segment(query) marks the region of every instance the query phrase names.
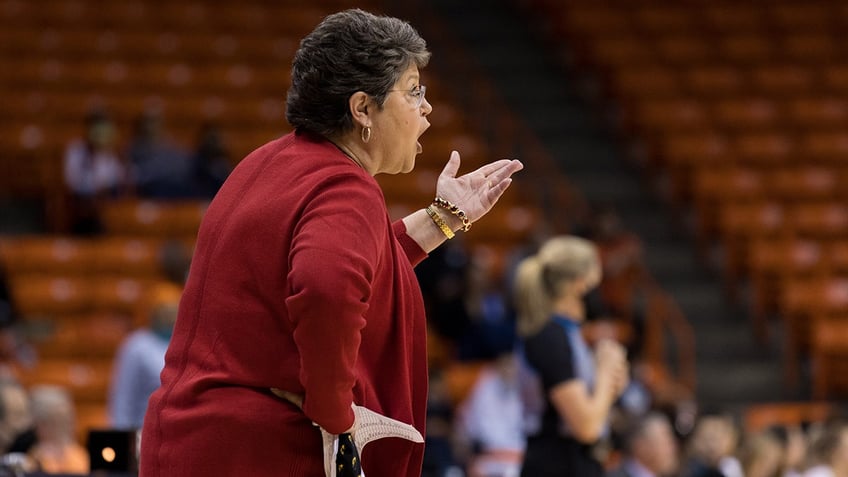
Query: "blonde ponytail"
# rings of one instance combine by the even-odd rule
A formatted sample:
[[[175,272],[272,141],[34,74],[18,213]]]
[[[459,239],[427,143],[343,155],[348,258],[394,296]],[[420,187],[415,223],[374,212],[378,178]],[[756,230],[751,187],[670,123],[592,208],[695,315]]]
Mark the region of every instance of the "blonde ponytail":
[[[514,298],[517,314],[517,325],[519,334],[526,337],[539,331],[550,318],[554,301],[575,281],[584,277],[594,268],[600,267],[597,249],[589,240],[571,236],[559,236],[548,239],[536,255],[524,259],[517,268],[515,281]]]
[[[543,268],[537,256],[532,256],[523,260],[517,268],[515,282],[515,304],[517,312],[517,325],[519,336],[529,336],[540,330],[549,318],[551,307],[551,299],[545,287],[543,276]]]

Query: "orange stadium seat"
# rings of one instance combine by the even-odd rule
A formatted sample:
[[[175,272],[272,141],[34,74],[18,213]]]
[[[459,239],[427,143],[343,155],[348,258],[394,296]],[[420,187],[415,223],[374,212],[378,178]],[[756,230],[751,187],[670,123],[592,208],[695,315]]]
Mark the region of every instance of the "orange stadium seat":
[[[837,275],[844,275],[848,276],[848,241],[841,239],[836,240],[828,243],[828,250],[827,254],[828,260],[825,265],[829,267],[831,272]]]
[[[818,399],[848,398],[848,313],[844,313],[840,320],[828,319],[819,319],[814,322],[812,331],[813,383],[813,396]]]
[[[526,242],[535,231],[540,219],[540,210],[520,205],[498,204],[501,206],[492,209],[486,216],[474,223],[473,232],[467,237],[470,244],[483,243],[518,244]]]
[[[83,276],[90,272],[95,253],[90,241],[64,237],[42,237],[30,236],[6,240],[0,243],[0,255],[7,271],[10,275],[60,275]]]
[[[772,128],[781,117],[781,112],[775,102],[769,99],[744,97],[746,98],[739,98],[719,100],[715,105],[713,112],[713,116],[718,125],[729,130],[760,130]]]
[[[79,278],[72,278],[24,276],[11,279],[11,290],[17,308],[24,318],[45,316],[52,317],[84,312],[90,309],[92,301],[92,292],[87,279]]]
[[[739,32],[760,32],[765,30],[766,26],[763,16],[763,9],[754,4],[744,3],[732,3],[723,2],[716,4],[708,4],[704,7],[703,14],[703,19],[705,26],[711,30],[725,34],[729,34]]]
[[[144,305],[147,291],[154,281],[148,280],[142,280],[122,277],[94,279],[91,284],[91,305],[93,310],[104,313],[112,313],[131,318],[137,326],[142,326],[148,321],[144,313]]]
[[[129,235],[156,238],[195,236],[208,203],[204,201],[162,202],[143,200],[124,200],[104,204],[101,210],[101,217],[108,232],[117,235]]]
[[[823,203],[797,204],[790,208],[789,221],[795,233],[803,237],[832,239],[848,237],[848,206],[841,202],[827,202]]]
[[[800,142],[799,159],[808,162],[814,162],[824,164],[844,164],[846,157],[848,157],[848,132],[813,131],[803,135]]]
[[[384,175],[376,176],[386,199],[387,203],[417,203],[421,209],[431,202],[435,196],[435,187],[438,176],[441,171],[434,169],[425,169],[421,166],[417,166],[413,172],[406,174],[401,174],[389,176]]]
[[[814,31],[809,33],[794,34],[785,37],[782,46],[781,51],[786,58],[792,61],[812,63],[815,64],[825,64],[834,60],[840,55],[842,46],[841,41],[836,39],[825,33],[821,33]]]
[[[729,143],[725,135],[710,130],[669,135],[663,138],[658,153],[659,165],[668,171],[672,180],[673,197],[678,200],[683,199],[688,200],[692,194],[693,171],[698,169],[713,168],[731,164]]]
[[[725,36],[719,39],[719,52],[725,60],[740,65],[745,65],[760,64],[772,61],[775,57],[774,46],[769,39],[761,35],[753,33],[740,33],[738,34]]]
[[[837,277],[812,280],[802,279],[789,281],[783,289],[779,304],[784,324],[786,345],[784,353],[787,382],[791,385],[797,384],[799,375],[799,359],[809,355],[813,338],[813,331],[815,324],[830,319],[834,316],[845,318],[848,307],[848,279]]]
[[[825,421],[831,414],[833,410],[833,405],[825,402],[780,402],[776,403],[761,403],[748,406],[743,413],[743,423],[746,432],[754,434],[764,430],[771,426],[799,426],[810,423]]]
[[[844,194],[843,184],[838,173],[833,169],[817,166],[800,167],[784,167],[772,170],[768,179],[768,187],[770,195],[785,202],[812,201],[831,200]]]
[[[91,268],[99,274],[112,275],[119,275],[138,278],[155,278],[161,276],[162,272],[160,251],[164,243],[157,239],[110,237],[105,237],[93,243],[96,250]]]
[[[653,98],[668,97],[677,97],[680,90],[680,80],[677,74],[668,68],[650,65],[641,65],[620,68],[610,73],[609,77],[610,87],[613,94],[625,99],[634,98],[639,98],[643,100],[649,100]]]
[[[559,33],[569,36],[576,34],[594,36],[604,36],[612,32],[626,32],[632,29],[632,18],[625,9],[611,8],[607,5],[597,4],[598,5],[581,6],[574,8],[561,8],[556,21],[559,28]]]
[[[766,196],[765,180],[762,175],[755,170],[739,168],[704,168],[695,170],[694,179],[694,200],[695,208],[698,219],[697,225],[698,235],[703,242],[716,234],[719,211],[722,205],[733,205],[760,200]]]
[[[747,90],[746,78],[738,69],[731,66],[718,64],[709,64],[707,65],[693,65],[685,69],[682,74],[684,84],[687,92],[705,98],[738,96]]]
[[[683,97],[679,98],[649,100],[635,103],[631,113],[632,119],[630,121],[636,130],[642,130],[649,134],[655,135],[669,132],[702,130],[709,126],[709,115],[703,103],[697,100]]]
[[[843,94],[848,92],[848,64],[840,63],[828,64],[826,63],[820,66],[823,85],[829,91],[836,94]]]
[[[805,96],[790,100],[787,105],[788,118],[791,123],[799,127],[814,130],[826,129],[839,130],[844,129],[848,122],[848,103],[845,99],[833,96],[826,97],[816,96]]]
[[[708,39],[700,37],[694,37],[688,32],[673,34],[654,40],[654,45],[657,52],[657,58],[668,64],[679,66],[698,65],[707,64],[715,60],[714,51],[713,46]]]
[[[751,244],[760,239],[776,238],[788,235],[786,211],[780,204],[772,202],[763,202],[750,204],[729,204],[722,206],[719,212],[719,233],[724,249],[724,266],[725,284],[730,295],[734,296],[739,278],[747,274],[747,261],[745,257],[749,256]]]
[[[648,33],[657,34],[661,35],[667,33],[684,33],[690,31],[695,28],[697,23],[691,11],[686,8],[679,8],[669,5],[656,6],[658,5],[637,5],[631,17],[633,22],[638,29]]]
[[[454,406],[458,405],[463,402],[468,397],[485,365],[485,362],[460,362],[454,361],[444,370],[443,377],[449,399]]]
[[[767,9],[769,20],[775,28],[788,32],[815,32],[820,30],[825,26],[831,24],[834,14],[829,5],[812,3],[798,4],[785,3],[771,6]]]
[[[810,278],[824,275],[826,268],[827,250],[821,242],[804,239],[758,239],[751,244],[748,266],[751,282],[751,314],[755,332],[762,340],[768,336],[767,317],[778,309],[779,297],[785,284],[791,280],[802,278]]]
[[[737,134],[732,140],[733,159],[744,165],[757,166],[761,168],[773,168],[777,166],[788,165],[798,160],[798,148],[796,140],[779,130],[744,133]]]
[[[23,385],[29,388],[36,385],[45,384],[62,386],[71,393],[76,403],[106,403],[109,383],[111,375],[111,360],[86,360],[58,359],[56,360],[42,360],[33,368],[23,370],[19,374],[19,378]]]
[[[607,68],[616,68],[622,66],[628,66],[649,64],[653,62],[653,55],[649,46],[637,36],[619,36],[615,37],[604,37],[596,39],[589,47],[591,48],[591,57],[599,66]]]
[[[101,314],[83,315],[73,319],[54,322],[51,330],[35,342],[38,352],[39,358],[48,360],[68,358],[81,359],[96,359],[111,360],[122,342],[133,327],[133,321],[124,316],[109,313]]]
[[[814,72],[810,68],[789,64],[777,63],[779,64],[762,65],[754,68],[751,73],[753,88],[762,94],[775,96],[807,94],[817,87],[817,79]]]

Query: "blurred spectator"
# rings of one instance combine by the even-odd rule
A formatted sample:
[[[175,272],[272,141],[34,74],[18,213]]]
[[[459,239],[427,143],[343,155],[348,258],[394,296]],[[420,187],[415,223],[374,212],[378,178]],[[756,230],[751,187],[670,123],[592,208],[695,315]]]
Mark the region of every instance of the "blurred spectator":
[[[478,360],[493,360],[503,353],[513,349],[516,339],[514,312],[509,307],[502,288],[502,278],[495,268],[494,255],[482,249],[472,255],[465,274],[464,313],[469,321],[468,326],[458,343],[458,358],[465,361]]]
[[[33,421],[37,440],[34,446],[30,449],[29,454],[44,473],[53,473],[87,474],[89,470],[89,460],[87,451],[75,440],[75,416],[73,404],[69,395],[64,389],[54,386],[37,386],[31,390],[30,402]]]
[[[137,194],[142,197],[157,199],[172,199],[190,197],[192,193],[191,188],[191,164],[189,156],[173,144],[163,131],[163,122],[158,112],[148,111],[138,117],[135,122],[134,131],[127,154],[130,162],[132,178]]]
[[[483,368],[467,399],[459,407],[457,419],[458,434],[470,449],[472,456],[468,466],[468,477],[515,477],[519,476],[525,445],[524,411],[518,377],[519,363],[513,352],[503,354]]]
[[[738,432],[731,417],[723,414],[704,414],[698,420],[689,441],[687,469],[683,472],[683,477],[742,477],[741,465],[735,455],[739,440]]]
[[[636,420],[625,433],[625,455],[621,466],[606,475],[609,477],[656,477],[673,475],[678,468],[679,461],[677,441],[668,419],[665,415],[658,413],[650,413]]]
[[[803,477],[848,477],[848,424],[843,421],[834,421],[826,425],[819,435],[815,437],[810,447],[811,462],[809,468],[803,473]]]
[[[470,328],[470,320],[465,305],[467,286],[466,276],[470,261],[462,241],[454,239],[431,252],[427,260],[420,263],[415,269],[425,303],[428,323],[439,337],[443,338],[451,345],[457,344]]]
[[[149,397],[160,385],[160,373],[164,365],[164,358],[177,316],[179,302],[181,295],[181,288],[167,283],[163,283],[156,286],[151,290],[149,300],[149,326],[134,332],[124,341],[116,358],[110,392],[109,410],[112,427],[124,429],[141,429]]]
[[[0,455],[28,449],[15,448],[21,446],[28,447],[21,441],[31,441],[32,437],[27,431],[31,430],[32,423],[27,392],[20,383],[10,377],[0,377]]]
[[[0,261],[0,377],[15,375],[11,365],[31,366],[36,361],[35,350],[22,338],[18,328],[18,317],[8,279],[2,261]]]
[[[452,423],[454,419],[454,411],[446,384],[441,371],[431,367],[427,405],[427,431],[425,439],[425,450],[422,471],[422,477],[451,477],[463,475],[457,464],[453,449]]]
[[[0,262],[0,364],[5,368],[6,364],[12,361],[14,358],[17,339],[14,329],[17,319],[9,284],[6,275],[4,266]]]
[[[763,432],[746,437],[739,453],[739,459],[742,469],[744,477],[781,477],[782,457],[782,449],[780,441],[770,432]]]
[[[167,279],[173,283],[184,286],[187,280],[192,257],[192,251],[190,246],[184,242],[179,240],[169,240],[163,244],[160,254],[159,259],[160,266]]]
[[[230,173],[231,167],[229,154],[224,145],[219,128],[213,124],[207,122],[201,128],[197,146],[191,161],[190,177],[191,181],[191,194],[196,198],[202,198],[211,199],[215,195]]]
[[[101,197],[113,197],[119,194],[126,184],[127,171],[116,150],[116,130],[111,118],[104,111],[92,111],[85,117],[85,132],[83,138],[71,142],[66,149],[64,157],[64,179],[71,196],[71,231],[78,234],[92,234],[100,232],[101,228],[97,213],[97,200]]]
[[[781,470],[780,475],[783,477],[800,477],[807,452],[806,436],[801,426],[774,426],[769,429],[769,433],[777,440],[781,447]]]

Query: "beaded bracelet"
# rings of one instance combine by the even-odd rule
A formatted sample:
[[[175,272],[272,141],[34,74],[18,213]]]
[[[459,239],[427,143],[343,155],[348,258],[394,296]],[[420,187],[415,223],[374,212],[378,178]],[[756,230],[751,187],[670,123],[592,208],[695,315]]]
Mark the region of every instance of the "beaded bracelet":
[[[437,211],[433,209],[432,205],[428,205],[425,209],[427,213],[442,232],[448,239],[452,239],[455,235],[451,228],[450,228],[438,213]]]
[[[462,224],[461,230],[464,232],[468,232],[471,227],[471,222],[464,211],[454,204],[441,197],[437,196],[432,203],[451,212],[451,214],[455,215],[461,220]]]

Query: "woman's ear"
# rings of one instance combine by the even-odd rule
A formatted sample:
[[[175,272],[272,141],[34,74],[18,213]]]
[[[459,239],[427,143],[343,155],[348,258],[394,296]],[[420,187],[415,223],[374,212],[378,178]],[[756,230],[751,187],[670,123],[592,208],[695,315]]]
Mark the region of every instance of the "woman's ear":
[[[362,127],[366,127],[370,126],[369,111],[369,106],[371,98],[369,95],[361,91],[359,91],[350,96],[349,101],[349,107],[354,123],[355,123]]]

